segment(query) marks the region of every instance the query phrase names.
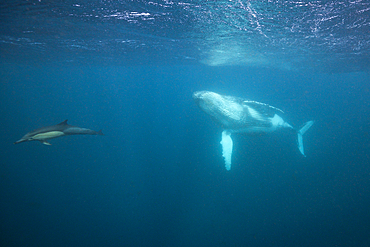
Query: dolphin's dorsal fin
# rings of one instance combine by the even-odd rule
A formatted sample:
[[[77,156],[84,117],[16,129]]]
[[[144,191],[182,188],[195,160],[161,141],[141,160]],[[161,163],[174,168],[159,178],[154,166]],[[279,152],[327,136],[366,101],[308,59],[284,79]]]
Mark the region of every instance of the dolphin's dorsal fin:
[[[68,119],[67,119],[62,122],[57,125],[67,125],[67,123]]]

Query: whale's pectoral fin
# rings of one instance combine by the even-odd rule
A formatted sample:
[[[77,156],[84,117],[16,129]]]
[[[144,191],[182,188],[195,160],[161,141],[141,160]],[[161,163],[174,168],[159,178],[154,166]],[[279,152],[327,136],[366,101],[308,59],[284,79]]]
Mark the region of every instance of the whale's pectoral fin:
[[[231,168],[231,159],[233,146],[233,142],[230,135],[232,134],[229,131],[225,130],[222,133],[222,139],[220,143],[221,143],[223,151],[223,155],[225,162],[225,168],[228,170],[232,169]]]
[[[298,147],[302,155],[305,156],[304,152],[303,141],[303,136],[306,131],[313,125],[314,121],[309,121],[307,122],[303,125],[303,127],[298,131],[297,135],[298,133]]]
[[[47,145],[52,145],[48,142],[46,141],[42,141],[41,140],[42,144]]]

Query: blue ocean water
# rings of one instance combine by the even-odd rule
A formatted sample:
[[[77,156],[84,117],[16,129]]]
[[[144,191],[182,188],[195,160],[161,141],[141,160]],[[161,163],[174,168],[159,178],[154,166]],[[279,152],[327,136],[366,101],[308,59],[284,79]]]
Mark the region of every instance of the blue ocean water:
[[[1,135],[0,172],[0,246],[330,246],[369,246],[370,166],[369,122],[370,104],[369,72],[370,38],[369,2],[365,1],[84,1],[9,1],[0,4],[0,96]],[[231,171],[225,170],[220,142],[222,129],[194,104],[192,93],[199,90],[208,90],[267,103],[284,110],[284,119],[297,128],[310,119],[316,122],[304,137],[306,158],[297,150],[295,134],[283,130],[267,135],[233,135],[234,147]],[[103,131],[104,136],[68,136],[50,140],[51,147],[35,141],[12,145],[26,133],[39,127],[57,124],[66,119],[72,125]]]

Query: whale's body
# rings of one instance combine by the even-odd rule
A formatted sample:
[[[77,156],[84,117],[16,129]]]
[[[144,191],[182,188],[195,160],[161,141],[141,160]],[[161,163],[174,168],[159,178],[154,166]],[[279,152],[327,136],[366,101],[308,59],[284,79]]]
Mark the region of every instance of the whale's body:
[[[19,140],[14,143],[15,144],[28,141],[39,141],[44,144],[47,145],[52,145],[47,141],[50,139],[56,138],[61,136],[70,135],[103,135],[102,131],[96,131],[84,128],[82,128],[70,125],[66,122],[69,120],[66,120],[56,125],[43,127],[32,131],[26,134]]]
[[[223,149],[223,154],[225,161],[226,169],[230,171],[231,165],[231,156],[233,143],[231,137],[231,133],[244,133],[248,134],[259,133],[268,133],[283,128],[295,129],[280,116],[284,111],[270,105],[258,102],[230,96],[225,96],[209,91],[199,91],[194,93],[193,94],[193,98],[198,106],[205,112],[212,117],[215,121],[221,125],[223,129],[221,142]],[[308,121],[301,129],[297,131],[298,139],[298,147],[303,156],[304,152],[302,137],[305,132],[312,126],[313,121]]]

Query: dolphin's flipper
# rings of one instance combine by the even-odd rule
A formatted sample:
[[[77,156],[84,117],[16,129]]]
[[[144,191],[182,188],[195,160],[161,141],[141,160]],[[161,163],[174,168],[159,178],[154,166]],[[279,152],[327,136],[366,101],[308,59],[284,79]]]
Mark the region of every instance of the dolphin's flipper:
[[[41,140],[42,144],[47,145],[52,145],[48,142],[46,141],[42,141]]]
[[[313,125],[314,121],[310,121],[306,122],[303,126],[298,132],[297,135],[298,133],[298,147],[302,155],[305,156],[304,152],[303,141],[303,134]]]
[[[229,131],[225,130],[222,133],[222,139],[220,143],[221,143],[223,151],[223,156],[225,160],[225,168],[228,170],[232,169],[231,168],[231,159],[233,146],[233,142],[230,135],[232,134]]]

